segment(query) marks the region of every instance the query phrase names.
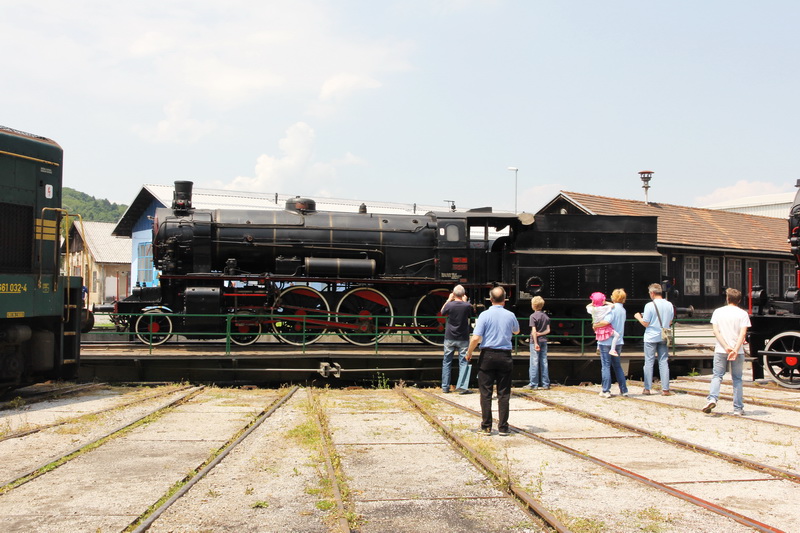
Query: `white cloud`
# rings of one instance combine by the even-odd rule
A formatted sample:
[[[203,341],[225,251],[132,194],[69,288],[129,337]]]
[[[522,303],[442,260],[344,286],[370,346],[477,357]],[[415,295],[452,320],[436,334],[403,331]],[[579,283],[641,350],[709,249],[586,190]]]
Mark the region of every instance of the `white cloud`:
[[[519,212],[535,213],[547,203],[553,199],[563,187],[557,184],[545,184],[527,188],[519,192],[517,202]]]
[[[285,135],[279,142],[280,155],[274,156],[263,154],[258,157],[255,168],[255,177],[238,176],[227,184],[216,183],[214,187],[220,187],[230,190],[243,190],[259,192],[276,192],[280,193],[330,196],[330,191],[335,189],[338,178],[338,169],[342,167],[367,164],[364,160],[348,152],[341,157],[328,161],[314,161],[314,152],[316,135],[312,127],[303,122],[298,122],[287,129]]]
[[[733,185],[716,189],[710,194],[694,198],[694,205],[702,207],[744,198],[752,196],[756,196],[780,193],[792,192],[792,189],[784,185],[780,186],[767,182],[740,180]]]
[[[209,121],[201,121],[190,117],[191,111],[191,105],[184,101],[174,101],[164,106],[165,118],[161,120],[153,127],[137,125],[133,127],[134,132],[141,138],[147,141],[157,143],[170,143],[191,144],[214,131],[216,127],[214,123]]]
[[[348,73],[341,73],[329,78],[325,80],[320,91],[319,99],[324,102],[343,98],[354,92],[359,90],[379,88],[382,84],[370,76]]]
[[[247,2],[234,0],[223,4],[204,0],[165,3],[149,0],[126,4],[93,0],[71,3],[44,1],[17,5],[3,13],[6,33],[0,33],[0,46],[16,50],[7,60],[5,75],[10,79],[22,79],[49,85],[57,78],[65,96],[75,94],[103,105],[125,102],[126,108],[141,115],[141,108],[179,100],[189,100],[209,114],[288,101],[296,105],[298,115],[322,104],[328,114],[349,95],[361,90],[381,88],[385,74],[409,69],[410,45],[390,36],[343,31],[339,23],[347,10],[334,3],[312,0]]]

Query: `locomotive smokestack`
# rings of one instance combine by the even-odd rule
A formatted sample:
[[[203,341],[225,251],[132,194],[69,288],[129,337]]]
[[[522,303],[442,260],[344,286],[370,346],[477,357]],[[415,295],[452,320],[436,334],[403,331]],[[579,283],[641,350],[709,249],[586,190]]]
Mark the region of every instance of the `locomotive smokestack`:
[[[175,188],[173,198],[172,208],[175,214],[188,214],[192,207],[192,194],[193,182],[189,181],[174,181]]]

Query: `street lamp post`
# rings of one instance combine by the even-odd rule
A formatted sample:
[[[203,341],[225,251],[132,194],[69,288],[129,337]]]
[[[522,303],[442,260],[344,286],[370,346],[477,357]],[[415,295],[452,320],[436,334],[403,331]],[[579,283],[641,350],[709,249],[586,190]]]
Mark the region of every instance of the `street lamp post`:
[[[516,167],[508,167],[508,171],[513,171],[515,174],[515,184],[514,205],[514,212],[516,215],[517,211],[517,186],[518,182],[517,178],[519,169]]]

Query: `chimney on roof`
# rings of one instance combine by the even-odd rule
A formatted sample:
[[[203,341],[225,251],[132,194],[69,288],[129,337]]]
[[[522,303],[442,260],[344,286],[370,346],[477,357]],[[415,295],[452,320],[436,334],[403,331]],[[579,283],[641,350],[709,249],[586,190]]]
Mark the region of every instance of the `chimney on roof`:
[[[650,187],[649,183],[652,178],[653,171],[646,170],[639,172],[640,178],[643,184],[642,187],[645,192],[645,205],[649,205],[648,196],[648,190]]]

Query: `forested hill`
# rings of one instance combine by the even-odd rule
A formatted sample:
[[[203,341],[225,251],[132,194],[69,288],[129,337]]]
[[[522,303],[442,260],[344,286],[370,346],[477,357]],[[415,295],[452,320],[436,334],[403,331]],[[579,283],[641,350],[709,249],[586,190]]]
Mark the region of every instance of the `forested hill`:
[[[106,222],[117,222],[128,207],[127,205],[112,203],[105,199],[97,199],[86,194],[64,186],[62,197],[62,207],[72,213],[81,215],[85,221]]]

